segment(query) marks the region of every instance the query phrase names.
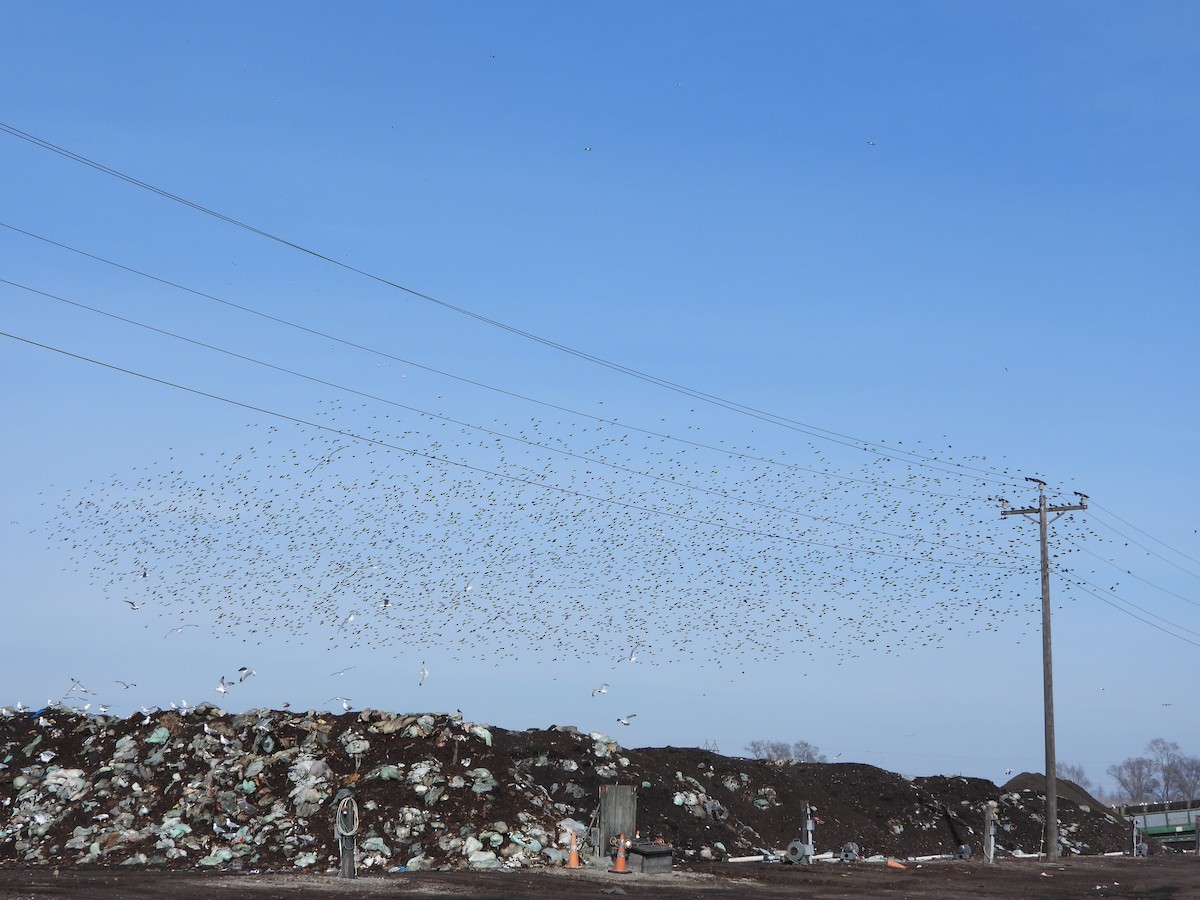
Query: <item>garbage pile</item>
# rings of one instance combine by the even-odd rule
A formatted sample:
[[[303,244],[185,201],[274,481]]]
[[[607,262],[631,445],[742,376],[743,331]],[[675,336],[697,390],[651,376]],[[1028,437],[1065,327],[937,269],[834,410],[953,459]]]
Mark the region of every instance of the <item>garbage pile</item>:
[[[984,803],[998,801],[998,846],[1010,852],[1037,852],[1041,842],[1041,797],[1031,790],[1005,792],[985,780],[947,777],[909,779],[862,764],[781,764],[727,757],[690,748],[624,749],[612,737],[561,726],[517,732],[465,721],[460,714],[254,710],[235,714],[206,703],[191,709],[155,711],[122,718],[84,714],[60,705],[33,712],[0,709],[0,862],[326,870],[339,865],[334,813],[341,798],[353,796],[359,808],[358,866],[366,869],[489,868],[555,865],[566,862],[570,831],[592,823],[601,785],[632,784],[637,788],[638,825],[644,838],[672,845],[679,862],[776,852],[798,837],[805,802],[815,808],[818,843],[830,849],[854,840],[864,853],[903,857],[951,852],[962,841],[981,849]],[[1059,806],[1064,842],[1077,852],[1102,853],[1125,848],[1127,829],[1106,811],[1062,800]]]

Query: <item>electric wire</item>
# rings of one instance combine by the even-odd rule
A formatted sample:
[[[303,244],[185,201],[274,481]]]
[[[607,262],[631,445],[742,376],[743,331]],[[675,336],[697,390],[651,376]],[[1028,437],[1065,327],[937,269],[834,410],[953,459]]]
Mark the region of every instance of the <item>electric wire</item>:
[[[160,277],[0,221],[0,227],[172,288],[319,338],[464,384],[544,408],[580,417],[604,425],[621,428],[651,437],[739,459],[830,478],[843,482],[865,484],[899,491],[949,499],[972,501],[974,497],[928,490],[836,472],[824,471],[712,445],[621,422],[532,397],[429,366],[395,354],[344,338],[211,294]]]
[[[958,569],[973,568],[1012,571],[1028,571],[1027,567],[1005,566],[916,557],[867,548],[833,544],[805,539],[791,535],[748,528],[600,496],[509,474],[415,450],[285,413],[236,400],[109,363],[6,332],[0,330],[0,336],[30,346],[197,396],[227,404],[238,408],[386,449],[453,466],[472,472],[577,498],[653,515],[658,515],[705,527],[726,530],[741,534],[849,553],[857,553],[930,565],[942,565]]]
[[[1123,599],[1114,593],[1091,582],[1072,571],[1053,569],[1066,584],[1077,587],[1125,614],[1164,633],[1198,647],[1200,643],[1173,632],[1155,623],[1133,613],[1114,602],[1101,595],[1101,592],[1109,594],[1124,604],[1181,631],[1200,637],[1200,633],[1157,615],[1129,601]]]
[[[1117,563],[1102,556],[1067,535],[1066,540],[1077,549],[1088,554],[1124,574],[1156,590],[1194,606],[1200,607],[1200,601],[1197,601],[1156,584],[1136,574]]]
[[[730,493],[615,464],[589,456],[558,448],[416,407],[329,381],[164,329],[4,278],[0,278],[0,283],[82,310],[281,373],[363,398],[485,434],[492,437],[518,442],[525,445],[663,484],[731,501],[856,531],[889,537],[918,544],[929,543],[928,539],[859,525],[743,497]],[[1007,559],[1006,553],[941,543],[943,549]],[[661,501],[677,508],[682,505]]]
[[[882,456],[904,456],[912,462],[935,470],[963,474],[981,481],[1009,485],[1015,483],[1012,477],[988,469],[956,463],[948,470],[940,460],[926,455],[887,446],[816,426],[703,392],[572,347],[429,295],[234,218],[158,187],[0,121],[0,131],[199,212],[332,265],[493,327],[583,360],[707,403],[814,437]]]
[[[1097,516],[1093,513],[1091,517],[1097,522],[1120,536],[1128,542],[1144,550],[1151,555],[1193,577],[1200,579],[1200,575],[1193,571],[1167,558],[1122,532],[1114,526],[1104,521],[1103,517]],[[1092,504],[1103,510],[1126,525],[1143,534],[1165,547],[1193,562],[1198,562],[1191,557],[1171,547],[1160,540],[1132,525],[1110,511],[1096,504]]]

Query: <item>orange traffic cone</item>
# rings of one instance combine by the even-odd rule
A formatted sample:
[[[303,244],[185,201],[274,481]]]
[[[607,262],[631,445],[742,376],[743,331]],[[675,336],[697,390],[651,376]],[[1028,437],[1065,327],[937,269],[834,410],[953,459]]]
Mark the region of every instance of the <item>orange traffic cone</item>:
[[[621,833],[619,841],[617,854],[614,868],[608,871],[618,874],[630,874],[627,865],[627,859],[625,850],[626,846],[625,834]]]
[[[566,867],[570,869],[576,869],[581,868],[575,832],[571,831],[571,843],[568,861]]]

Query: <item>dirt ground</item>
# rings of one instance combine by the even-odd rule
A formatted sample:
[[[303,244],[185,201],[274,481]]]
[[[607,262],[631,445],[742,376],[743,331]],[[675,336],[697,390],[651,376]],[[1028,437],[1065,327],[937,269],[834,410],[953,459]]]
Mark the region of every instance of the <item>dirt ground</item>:
[[[903,871],[874,863],[793,865],[719,863],[676,868],[670,875],[617,875],[594,869],[572,871],[560,868],[488,872],[439,871],[362,876],[351,880],[328,874],[254,873],[240,874],[85,866],[0,867],[0,900],[30,900],[53,897],[107,900],[249,898],[256,900],[323,900],[403,896],[482,899],[493,898],[585,898],[628,897],[709,900],[752,900],[756,898],[810,898],[824,900],[921,900],[1011,898],[1034,900],[1089,897],[1171,900],[1200,897],[1200,860],[1193,855],[1162,855],[1149,858],[1086,857],[1050,864],[1033,860],[1006,860],[990,866],[975,862],[953,861],[910,863]]]

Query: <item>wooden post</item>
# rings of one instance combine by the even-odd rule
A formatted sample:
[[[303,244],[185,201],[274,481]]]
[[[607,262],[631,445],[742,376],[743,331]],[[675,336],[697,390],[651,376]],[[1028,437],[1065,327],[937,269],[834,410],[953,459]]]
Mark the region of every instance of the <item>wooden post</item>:
[[[636,830],[636,788],[632,785],[601,785],[600,790],[600,814],[599,819],[600,847],[597,852],[605,856],[612,845],[612,840],[622,834],[634,834]]]
[[[1026,480],[1038,486],[1039,498],[1038,507],[1020,509],[1003,509],[1002,516],[1014,515],[1037,516],[1039,527],[1043,665],[1045,757],[1045,824],[1044,838],[1047,860],[1054,860],[1060,857],[1057,811],[1056,757],[1053,689],[1048,532],[1048,525],[1066,512],[1086,509],[1087,496],[1076,492],[1081,502],[1075,505],[1048,506],[1045,495],[1045,481],[1027,476]],[[1051,512],[1058,513],[1053,520],[1048,520],[1047,515]]]

